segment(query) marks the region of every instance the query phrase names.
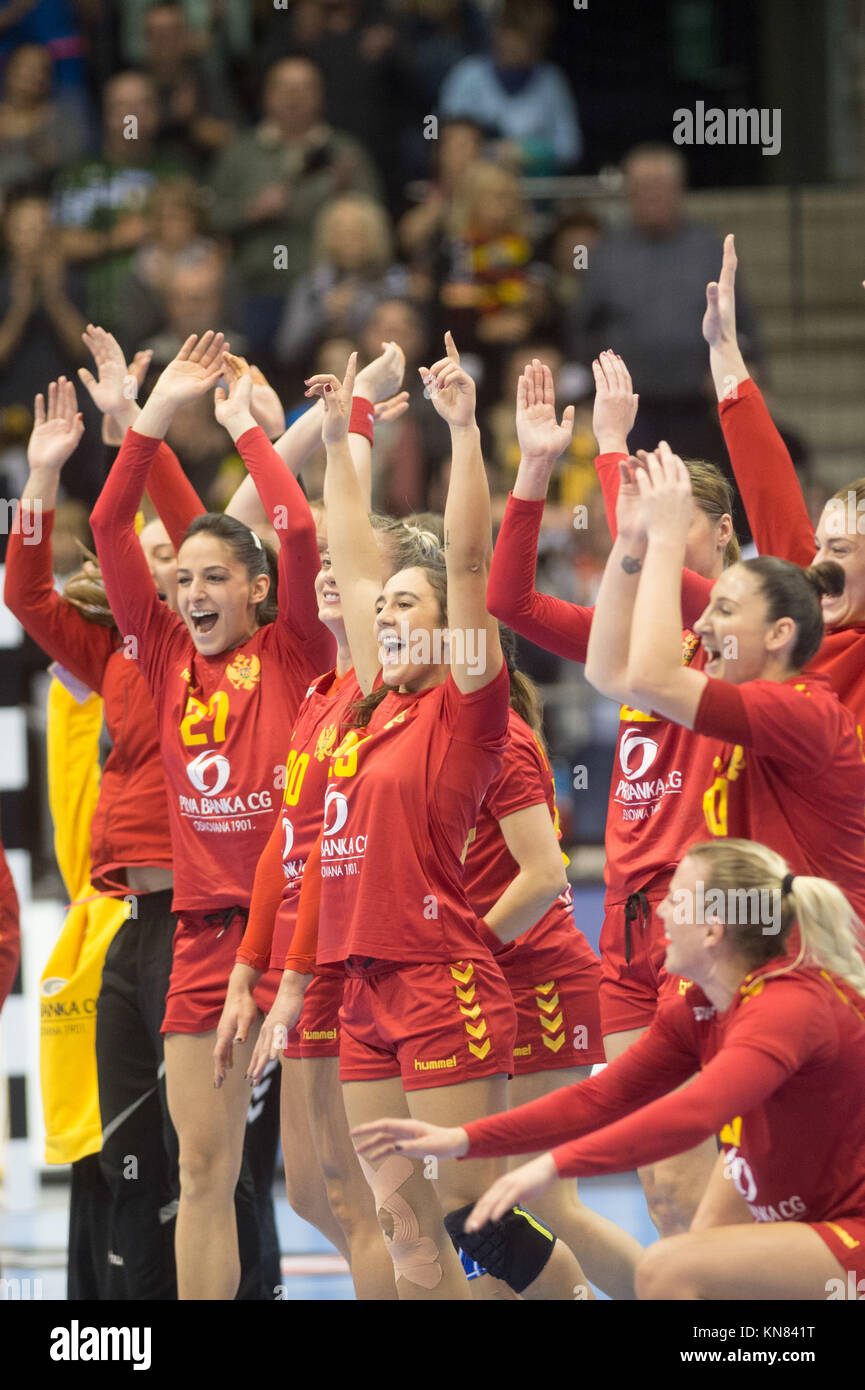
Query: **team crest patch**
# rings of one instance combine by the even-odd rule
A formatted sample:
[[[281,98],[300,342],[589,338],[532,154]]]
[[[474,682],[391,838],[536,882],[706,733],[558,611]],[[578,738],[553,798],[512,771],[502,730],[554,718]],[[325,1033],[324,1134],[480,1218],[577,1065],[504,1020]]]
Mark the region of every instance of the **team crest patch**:
[[[323,761],[331,756],[336,742],[338,730],[337,725],[330,725],[323,729],[319,735],[315,750],[315,758],[319,761]]]
[[[682,665],[690,665],[700,645],[700,638],[693,633],[689,633],[683,638]]]
[[[252,690],[260,679],[260,660],[255,654],[249,655],[239,655],[226,669],[226,675],[236,689]]]

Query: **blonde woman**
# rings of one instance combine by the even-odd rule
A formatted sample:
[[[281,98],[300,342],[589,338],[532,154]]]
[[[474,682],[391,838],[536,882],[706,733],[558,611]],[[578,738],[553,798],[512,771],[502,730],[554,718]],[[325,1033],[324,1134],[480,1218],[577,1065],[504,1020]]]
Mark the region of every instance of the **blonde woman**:
[[[859,1102],[865,1088],[865,982],[860,923],[840,889],[823,878],[793,876],[782,856],[754,841],[729,839],[695,843],[679,865],[659,911],[667,934],[666,970],[691,982],[681,994],[663,1001],[647,1033],[598,1077],[507,1113],[451,1130],[394,1119],[364,1126],[354,1133],[359,1152],[371,1162],[382,1162],[390,1152],[477,1158],[549,1148],[545,1154],[497,1181],[476,1206],[467,1224],[477,1241],[490,1237],[484,1227],[521,1202],[529,1202],[560,1178],[624,1171],[663,1159],[719,1132],[724,1151],[690,1232],[661,1240],[644,1253],[637,1270],[637,1293],[641,1299],[822,1300],[865,1275],[865,1112]],[[684,1091],[668,1094],[693,1076]]]

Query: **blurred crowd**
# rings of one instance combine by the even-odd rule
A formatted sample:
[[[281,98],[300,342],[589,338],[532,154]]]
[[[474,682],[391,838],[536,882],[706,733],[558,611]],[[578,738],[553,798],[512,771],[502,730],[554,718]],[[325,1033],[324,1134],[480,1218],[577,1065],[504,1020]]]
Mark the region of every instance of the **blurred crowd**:
[[[721,240],[684,213],[686,168],[679,150],[651,144],[622,151],[626,204],[616,225],[605,225],[589,204],[553,198],[547,177],[593,168],[582,134],[579,90],[556,38],[561,8],[542,0],[113,0],[0,0],[0,486],[8,498],[21,491],[34,393],[88,362],[80,334],[89,321],[114,331],[128,357],[148,347],[155,376],[189,334],[216,327],[271,379],[290,418],[304,407],[303,378],[317,369],[341,373],[353,345],[367,362],[392,338],[405,350],[412,409],[377,430],[373,506],[396,515],[442,507],[447,477],[447,431],[424,399],[417,368],[440,355],[442,331],[450,327],[476,381],[494,504],[499,515],[519,461],[513,417],[515,383],[524,361],[536,355],[552,365],[561,403],[577,402],[575,439],[554,480],[539,556],[539,585],[577,602],[592,602],[609,543],[593,465],[591,360],[610,344],[626,358],[642,403],[632,447],[654,444],[663,433],[682,454],[725,461],[700,330],[706,283],[720,270]],[[207,505],[221,507],[239,465],[208,401],[179,413],[169,439]],[[110,463],[92,403],[78,389],[88,431],[63,476],[67,491],[56,535],[60,557],[64,531],[87,540],[87,518]],[[758,371],[761,335],[743,289],[740,332]],[[559,663],[534,653],[534,674],[555,682]],[[315,470],[304,481],[311,496],[321,485]],[[577,507],[586,507],[587,525],[573,525]]]

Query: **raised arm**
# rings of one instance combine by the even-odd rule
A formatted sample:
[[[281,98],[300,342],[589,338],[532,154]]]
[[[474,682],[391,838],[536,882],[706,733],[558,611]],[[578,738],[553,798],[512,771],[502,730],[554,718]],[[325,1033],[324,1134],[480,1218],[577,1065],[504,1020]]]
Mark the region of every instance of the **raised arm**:
[[[210,391],[219,379],[224,345],[224,336],[208,332],[199,339],[193,334],[162,373],[136,421],[135,429],[127,429],[123,444],[91,517],[91,527],[95,538],[107,594],[124,642],[130,641],[129,654],[142,661],[146,673],[150,676],[159,645],[177,628],[179,622],[160,602],[134,528],[135,516],[151,465],[178,406]]]
[[[121,444],[126,430],[135,426],[141,411],[138,401],[138,391],[151,356],[150,352],[138,353],[130,367],[114,335],[90,323],[81,337],[94,358],[98,374],[96,378],[85,368],[79,369],[78,375],[97,407],[103,414],[103,437],[107,443]],[[194,517],[206,511],[170,446],[163,441],[156,452],[147,479],[147,491],[175,549],[179,547]],[[105,421],[109,421],[114,429],[106,439]]]
[[[719,413],[727,447],[754,540],[760,554],[773,554],[801,565],[810,565],[815,553],[814,532],[790,454],[772,420],[762,396],[749,374],[739,347],[736,325],[735,285],[737,264],[734,236],[725,237],[722,267],[718,282],[707,285],[707,307],[703,322],[703,335],[710,348],[710,363],[719,406]]]
[[[447,572],[448,629],[450,633],[450,661],[452,678],[463,695],[485,688],[501,670],[502,658],[498,621],[488,612],[486,599],[487,583],[492,551],[491,511],[488,483],[481,450],[480,433],[475,416],[475,385],[468,373],[460,365],[459,355],[450,332],[445,333],[446,355],[429,369],[421,367],[419,371],[431,390],[431,400],[438,414],[447,422],[451,432],[452,460],[444,517],[444,550]],[[486,654],[478,662],[477,653]]]
[[[561,426],[557,423],[552,373],[537,359],[526,366],[517,386],[516,425],[522,454],[514,489],[508,500],[493,554],[487,589],[488,610],[523,636],[542,647],[574,661],[584,661],[592,619],[592,609],[539,593],[535,588],[536,561],[545,497],[555,461],[568,445],[573,427],[573,410],[566,411]]]
[[[316,671],[324,671],[333,663],[334,639],[319,621],[314,583],[320,564],[314,520],[303,492],[255,421],[250,409],[251,377],[228,355],[223,369],[231,389],[218,388],[215,397],[215,417],[228,430],[257,488],[268,520],[279,538],[279,603],[276,628],[293,647],[301,644],[302,655]]]
[[[611,698],[639,707],[628,686],[628,666],[633,615],[647,546],[636,474],[640,462],[634,459],[620,464],[622,478],[617,503],[617,535],[605,567],[596,601],[586,660],[586,679],[601,693]],[[675,608],[680,612],[678,593]],[[678,640],[681,648],[681,625]]]
[[[49,384],[47,406],[42,394],[36,396],[34,407],[34,426],[27,449],[29,474],[12,529],[7,550],[4,599],[7,606],[42,649],[92,690],[100,691],[106,662],[118,643],[116,630],[88,621],[76,607],[62,598],[54,589],[51,539],[60,472],[82,437],[84,426],[77,408],[74,385],[63,378]]]
[[[320,375],[309,379],[307,394],[321,395],[323,403],[322,435],[327,457],[324,490],[328,544],[334,578],[339,592],[349,646],[358,683],[365,694],[372,689],[380,664],[374,629],[375,604],[381,592],[381,560],[368,513],[368,502],[354,464],[348,440],[352,395],[355,379],[356,353],[351,353],[342,384],[335,377]]]
[[[628,702],[654,711],[692,730],[708,676],[681,664],[682,622],[680,588],[687,533],[692,513],[691,478],[682,462],[662,440],[655,454],[644,455],[646,467],[638,472],[637,480],[641,495],[648,542],[633,609],[626,683],[632,695]]]

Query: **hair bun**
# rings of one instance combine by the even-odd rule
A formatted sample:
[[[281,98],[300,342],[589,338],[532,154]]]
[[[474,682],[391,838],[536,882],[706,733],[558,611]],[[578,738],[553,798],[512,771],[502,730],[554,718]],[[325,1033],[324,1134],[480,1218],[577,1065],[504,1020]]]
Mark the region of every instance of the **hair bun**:
[[[834,561],[822,561],[803,570],[804,576],[816,591],[819,597],[840,595],[845,590],[846,575],[841,565]]]

